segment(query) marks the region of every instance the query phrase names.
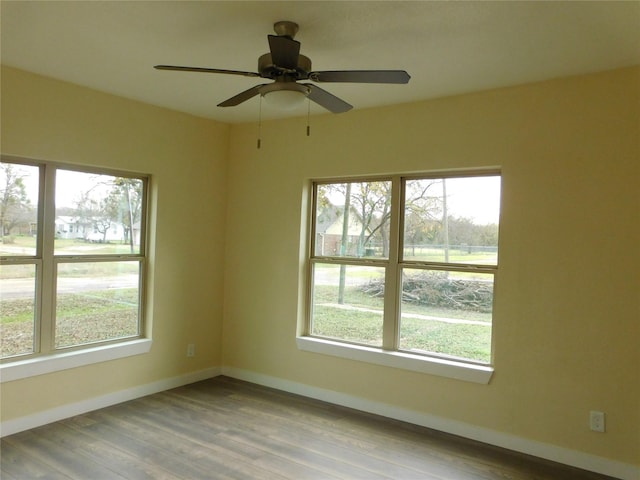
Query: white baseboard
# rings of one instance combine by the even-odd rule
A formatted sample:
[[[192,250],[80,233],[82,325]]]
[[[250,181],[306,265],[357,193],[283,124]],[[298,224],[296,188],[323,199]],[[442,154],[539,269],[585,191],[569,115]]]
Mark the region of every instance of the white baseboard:
[[[640,467],[573,450],[512,435],[461,422],[409,410],[334,391],[328,390],[235,368],[223,367],[222,374],[230,377],[339,405],[426,427],[537,457],[625,480],[640,480]]]
[[[6,436],[41,426],[70,417],[138,398],[220,375],[221,367],[214,367],[195,372],[150,383],[115,392],[101,396],[66,405],[34,414],[5,421],[0,424],[0,437]]]
[[[623,480],[638,480],[640,476],[640,467],[553,445],[535,441],[440,417],[417,412],[386,404],[334,391],[324,389],[240,369],[224,367],[211,368],[135,387],[67,405],[0,423],[0,437],[9,435],[84,413],[217,376],[222,374],[227,376],[292,393],[367,412],[411,423],[553,461],[614,477]]]

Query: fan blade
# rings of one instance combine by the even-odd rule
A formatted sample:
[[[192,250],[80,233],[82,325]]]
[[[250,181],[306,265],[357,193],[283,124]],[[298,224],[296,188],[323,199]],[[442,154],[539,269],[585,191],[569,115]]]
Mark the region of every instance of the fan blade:
[[[354,70],[350,71],[321,71],[309,73],[309,79],[316,82],[338,82],[363,83],[405,84],[409,82],[410,76],[406,71],[400,70]]]
[[[260,84],[262,85],[257,85],[234,96],[228,99],[217,105],[219,107],[224,107],[235,106],[246,101],[259,94],[261,89],[265,84]]]
[[[275,65],[281,68],[293,70],[298,66],[298,60],[300,48],[300,42],[297,41],[285,36],[268,35],[268,39],[269,43],[272,60]]]
[[[316,85],[310,84],[302,84],[309,88],[308,98],[321,106],[334,113],[343,113],[353,108],[351,105]]]
[[[154,68],[160,70],[186,71],[191,72],[217,73],[222,74],[226,74],[239,75],[253,77],[259,77],[260,75],[258,73],[241,71],[209,68],[195,67],[176,66],[170,65],[155,65]]]

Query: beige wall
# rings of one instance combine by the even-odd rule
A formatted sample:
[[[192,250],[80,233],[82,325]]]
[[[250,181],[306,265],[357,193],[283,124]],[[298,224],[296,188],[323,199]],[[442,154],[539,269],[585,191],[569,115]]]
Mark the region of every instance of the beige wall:
[[[224,227],[226,203],[226,185],[229,126],[120,98],[9,68],[2,68],[2,153],[38,159],[116,168],[151,174],[153,194],[157,202],[153,207],[155,234],[151,244],[154,251],[152,269],[153,288],[149,302],[152,312],[153,345],[149,354],[1,384],[2,421],[9,420],[42,411],[219,365],[222,316]],[[186,358],[186,346],[196,342],[196,358]]]
[[[640,200],[637,189],[640,176],[640,68],[630,69],[400,106],[312,118],[312,137],[305,137],[305,118],[263,123],[261,151],[256,149],[256,125],[222,125],[7,68],[2,70],[2,153],[140,171],[152,174],[156,204],[153,281],[153,347],[150,354],[2,384],[2,421],[171,377],[223,365],[344,393],[633,464],[639,464],[640,400],[640,299]],[[489,385],[479,385],[298,351],[294,340],[301,308],[299,296],[304,185],[312,177],[500,166],[503,172],[503,208],[494,333],[496,373]],[[607,412],[607,434],[589,432],[586,419],[591,408]],[[184,351],[188,342],[197,342],[197,357],[187,360]]]
[[[312,118],[312,136],[305,137],[305,118],[263,123],[261,151],[256,149],[254,125],[232,126],[229,174],[223,351],[225,365],[368,399],[638,465],[640,451],[640,194],[640,70],[636,68],[406,105]],[[297,350],[294,337],[299,319],[300,246],[303,187],[313,177],[484,167],[501,166],[503,174],[503,203],[494,329],[496,371],[490,385],[480,385],[346,360]],[[607,412],[607,434],[588,431],[588,412],[593,409]]]

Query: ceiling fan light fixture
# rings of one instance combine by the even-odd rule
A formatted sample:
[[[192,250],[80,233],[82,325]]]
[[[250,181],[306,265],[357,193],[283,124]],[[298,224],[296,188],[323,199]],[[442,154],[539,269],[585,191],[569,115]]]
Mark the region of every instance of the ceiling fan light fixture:
[[[291,82],[283,83],[276,83],[268,85],[262,88],[261,94],[267,104],[282,111],[292,110],[302,105],[309,94],[309,88],[304,85]]]

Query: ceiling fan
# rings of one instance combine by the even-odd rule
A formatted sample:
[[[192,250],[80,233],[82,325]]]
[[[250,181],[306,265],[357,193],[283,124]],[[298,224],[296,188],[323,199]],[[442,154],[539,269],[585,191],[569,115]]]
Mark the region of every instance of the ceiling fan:
[[[363,70],[311,71],[311,60],[300,53],[300,42],[293,39],[299,28],[296,23],[288,21],[280,21],[274,24],[274,30],[277,35],[268,35],[270,52],[260,56],[258,60],[258,72],[251,72],[210,68],[164,65],[153,66],[159,70],[165,70],[214,73],[259,77],[274,80],[274,83],[259,84],[236,95],[218,104],[219,108],[239,105],[257,95],[275,97],[274,92],[287,92],[279,94],[303,98],[307,98],[334,113],[346,112],[352,108],[350,104],[312,83],[297,83],[301,80],[309,80],[322,83],[327,82],[406,84],[410,78],[409,74],[402,70]]]

